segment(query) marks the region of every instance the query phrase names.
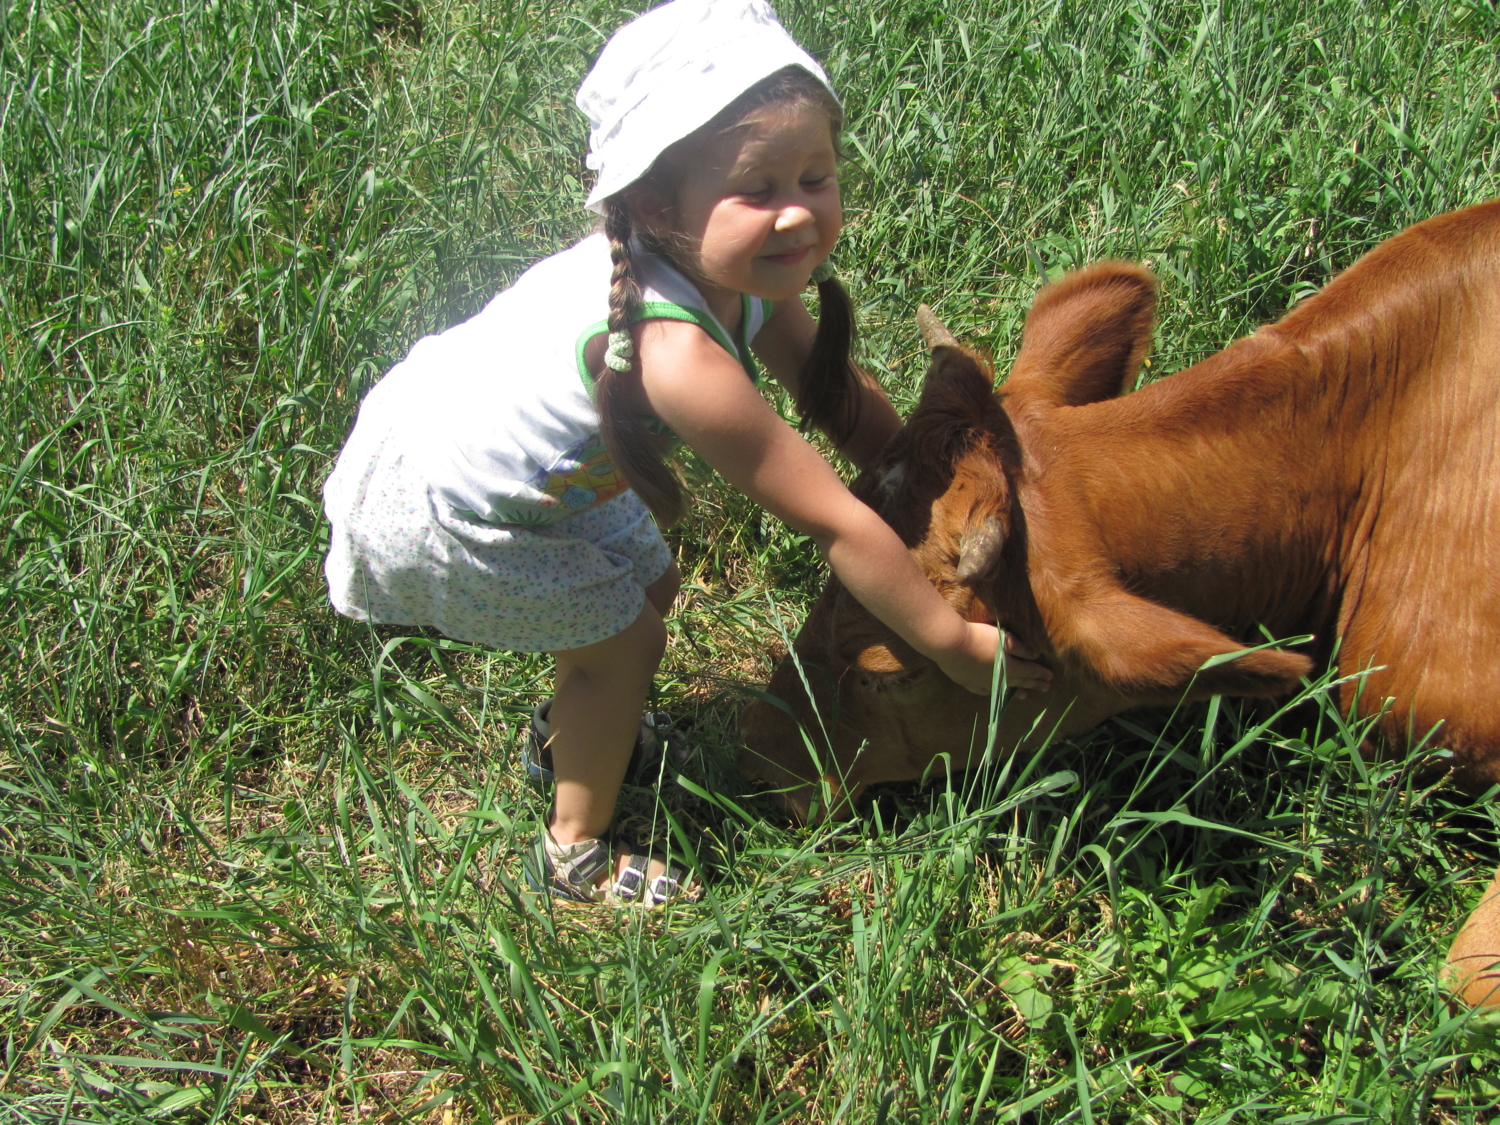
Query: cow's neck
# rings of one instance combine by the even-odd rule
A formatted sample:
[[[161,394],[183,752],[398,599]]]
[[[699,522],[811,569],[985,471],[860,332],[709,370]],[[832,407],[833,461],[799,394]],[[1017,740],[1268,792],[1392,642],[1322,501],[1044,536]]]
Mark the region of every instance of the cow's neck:
[[[1013,412],[1028,460],[1020,492],[1033,546],[1050,557],[1033,559],[1033,567],[1066,568],[1071,559],[1102,560],[1134,592],[1235,631],[1263,624],[1280,634],[1312,627],[1327,603],[1337,566],[1335,532],[1351,475],[1337,466],[1339,422],[1309,358],[1273,332],[1262,332],[1183,372],[1127,396],[1081,406]]]

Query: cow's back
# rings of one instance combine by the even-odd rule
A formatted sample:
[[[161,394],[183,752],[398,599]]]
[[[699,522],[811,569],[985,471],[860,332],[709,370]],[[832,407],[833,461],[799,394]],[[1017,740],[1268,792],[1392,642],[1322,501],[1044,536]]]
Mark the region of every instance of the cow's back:
[[[1338,620],[1341,674],[1377,668],[1344,692],[1366,714],[1392,700],[1385,730],[1400,744],[1419,740],[1441,722],[1433,742],[1456,750],[1465,781],[1476,787],[1500,780],[1500,702],[1496,698],[1500,637],[1500,200],[1428,220],[1377,248],[1273,328],[1313,356],[1323,374],[1323,392],[1339,413],[1339,438],[1329,469],[1347,477],[1347,510],[1339,512],[1334,564],[1343,591]]]

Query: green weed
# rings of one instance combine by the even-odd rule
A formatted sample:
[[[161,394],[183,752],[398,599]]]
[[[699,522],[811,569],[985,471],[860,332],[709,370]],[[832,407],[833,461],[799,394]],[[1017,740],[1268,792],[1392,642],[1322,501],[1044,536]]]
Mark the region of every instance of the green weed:
[[[530,263],[584,233],[584,130],[570,99],[591,58],[626,13],[599,3],[118,0],[102,5],[0,2],[0,704],[0,1106],[16,1122],[240,1121],[1473,1122],[1492,1120],[1500,1086],[1493,1020],[1450,1011],[1434,975],[1447,941],[1497,857],[1493,810],[1418,779],[1414,760],[1367,764],[1318,684],[1284,721],[1232,706],[1130,715],[1040,756],[885,792],[850,822],[793,828],[734,777],[735,712],[821,580],[813,550],[693,466],[698,505],[674,537],[688,581],[658,691],[702,751],[680,784],[628,793],[623,810],[694,853],[710,877],[704,903],[647,915],[569,909],[526,890],[523,861],[544,805],[517,777],[515,737],[550,682],[544,661],[338,620],[323,597],[320,487],[364,390],[419,337],[471,314]],[[789,0],[779,10],[847,94],[847,231],[836,256],[860,307],[865,356],[902,405],[913,402],[922,361],[911,312],[920,299],[1005,362],[1039,280],[1101,256],[1144,258],[1164,281],[1153,377],[1203,357],[1281,311],[1404,224],[1496,193],[1500,22],[1491,2],[1186,4],[1125,0],[813,5]]]

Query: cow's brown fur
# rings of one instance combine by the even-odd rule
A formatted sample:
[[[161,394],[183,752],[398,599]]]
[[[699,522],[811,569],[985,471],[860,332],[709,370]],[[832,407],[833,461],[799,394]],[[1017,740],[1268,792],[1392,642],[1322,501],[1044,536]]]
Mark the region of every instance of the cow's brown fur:
[[[1454,751],[1457,781],[1475,790],[1500,781],[1500,700],[1495,692],[1500,606],[1500,200],[1422,222],[1377,248],[1284,318],[1186,370],[1127,395],[1149,343],[1156,295],[1153,276],[1128,262],[1096,264],[1043,289],[1032,307],[1011,376],[996,393],[988,367],[961,347],[937,347],[918,409],[856,490],[889,521],[951,604],[973,619],[995,620],[1042,653],[1056,675],[1054,691],[1008,707],[1001,720],[1001,744],[1026,748],[1081,731],[1130,706],[1220,694],[1285,696],[1316,663],[1334,659],[1347,681],[1340,703],[1351,712],[1385,711],[1381,730],[1398,747],[1427,737]],[[943,752],[964,765],[983,724],[985,703],[950,682],[830,581],[795,644],[823,716],[839,718],[817,766],[785,713],[763,703],[747,707],[742,772],[785,790],[791,807],[805,815],[819,778],[837,779],[847,800],[871,782],[917,778]],[[1470,1002],[1485,1002],[1500,979],[1500,879],[1454,943],[1449,976]],[[816,731],[798,671],[783,666],[769,686]],[[1263,627],[1276,636],[1314,634],[1311,654],[1246,649]],[[1209,658],[1239,651],[1246,655],[1200,671]]]

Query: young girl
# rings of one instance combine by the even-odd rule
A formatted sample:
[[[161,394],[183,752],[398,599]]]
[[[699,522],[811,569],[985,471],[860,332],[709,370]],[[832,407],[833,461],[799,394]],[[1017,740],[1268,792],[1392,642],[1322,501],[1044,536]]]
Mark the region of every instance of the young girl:
[[[680,483],[663,461],[665,438],[674,434],[757,504],[814,539],[841,580],[867,608],[964,687],[987,693],[1000,636],[993,626],[965,621],[934,590],[888,525],[846,489],[833,469],[760,395],[753,353],[792,395],[800,412],[858,466],[869,464],[901,424],[879,387],[849,362],[853,311],[826,264],[842,224],[837,172],[841,107],[822,70],[785,32],[764,0],[675,0],[623,26],[609,42],[577,96],[592,125],[590,164],[599,177],[587,204],[604,215],[604,231],[538,264],[469,322],[424,340],[369,393],[324,494],[334,533],[326,570],[335,607],[355,620],[432,626],[457,639],[556,657],[555,696],[538,719],[555,777],[554,807],[537,853],[548,889],[569,899],[661,902],[681,892],[686,873],[669,861],[605,843],[652,679],[666,647],[665,617],[681,578],[656,525],[673,523],[685,507]],[[1010,660],[1006,671],[1012,685],[1045,689],[1050,673],[1024,660]],[[815,276],[822,313],[815,324],[800,295]]]

